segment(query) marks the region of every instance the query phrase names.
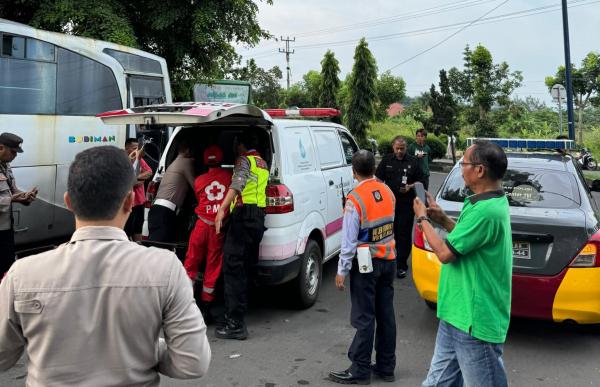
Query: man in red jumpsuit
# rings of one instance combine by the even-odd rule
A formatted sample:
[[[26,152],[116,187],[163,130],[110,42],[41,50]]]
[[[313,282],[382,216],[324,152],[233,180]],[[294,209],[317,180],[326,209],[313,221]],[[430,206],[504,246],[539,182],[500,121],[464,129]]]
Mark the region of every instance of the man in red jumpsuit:
[[[232,178],[232,171],[220,167],[223,157],[223,152],[217,145],[211,145],[204,151],[204,162],[209,168],[208,172],[199,176],[195,180],[194,189],[198,204],[195,211],[198,218],[190,237],[184,265],[190,278],[195,281],[200,266],[206,260],[201,297],[201,308],[203,315],[207,314],[210,303],[214,300],[214,288],[221,271],[223,256],[224,233],[215,234],[215,217],[226,194]]]

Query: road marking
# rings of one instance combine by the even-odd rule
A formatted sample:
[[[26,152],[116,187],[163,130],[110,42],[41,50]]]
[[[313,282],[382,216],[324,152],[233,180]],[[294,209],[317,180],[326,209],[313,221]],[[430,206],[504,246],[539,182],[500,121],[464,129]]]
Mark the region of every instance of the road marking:
[[[434,171],[430,171],[430,174],[435,174],[446,175],[449,173],[445,172],[440,172]]]

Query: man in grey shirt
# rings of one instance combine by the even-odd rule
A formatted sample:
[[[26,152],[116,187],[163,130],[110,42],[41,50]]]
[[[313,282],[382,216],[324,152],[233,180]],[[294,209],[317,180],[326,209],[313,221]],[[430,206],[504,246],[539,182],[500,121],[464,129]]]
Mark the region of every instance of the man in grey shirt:
[[[169,165],[160,183],[158,191],[148,216],[149,240],[159,242],[175,242],[176,220],[177,210],[182,206],[187,194],[189,190],[194,188],[195,175],[194,170],[194,161],[190,147],[186,139],[181,139],[178,148],[178,155],[174,161]]]
[[[130,162],[122,150],[111,146],[99,146],[79,153],[70,167],[65,203],[75,216],[76,230],[69,242],[52,251],[24,258],[15,262],[0,285],[0,371],[12,367],[26,350],[28,359],[27,386],[160,386],[159,373],[172,377],[185,379],[202,377],[207,371],[211,356],[205,324],[193,298],[192,286],[183,267],[174,254],[162,249],[146,248],[128,240],[123,228],[131,210],[134,198],[132,190],[134,179]],[[159,339],[160,331],[164,331],[164,339]]]

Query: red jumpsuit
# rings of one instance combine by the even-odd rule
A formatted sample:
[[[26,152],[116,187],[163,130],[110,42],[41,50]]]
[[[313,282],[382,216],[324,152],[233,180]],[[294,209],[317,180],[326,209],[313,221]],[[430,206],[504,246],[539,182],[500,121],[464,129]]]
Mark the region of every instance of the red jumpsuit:
[[[190,237],[184,265],[189,277],[194,281],[201,266],[206,257],[206,263],[203,282],[203,290],[201,296],[201,302],[211,302],[214,298],[214,287],[222,269],[224,233],[216,234],[214,223],[217,212],[225,197],[232,178],[232,171],[218,167],[210,168],[208,172],[196,178],[194,189],[198,203],[196,210],[198,218]]]

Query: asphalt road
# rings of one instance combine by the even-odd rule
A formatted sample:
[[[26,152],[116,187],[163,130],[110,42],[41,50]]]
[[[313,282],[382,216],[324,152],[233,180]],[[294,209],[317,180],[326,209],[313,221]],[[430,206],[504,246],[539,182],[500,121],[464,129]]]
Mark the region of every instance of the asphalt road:
[[[349,364],[346,354],[354,332],[349,323],[350,304],[348,291],[341,292],[335,289],[334,280],[337,263],[335,259],[324,265],[323,277],[324,281],[318,302],[308,310],[289,309],[285,292],[281,289],[263,289],[253,295],[253,304],[247,319],[250,335],[247,341],[225,341],[214,338],[213,326],[208,327],[213,356],[209,374],[203,379],[192,381],[178,381],[163,377],[161,386],[246,387],[315,386],[333,386],[337,385],[326,380],[329,370],[344,370]],[[505,364],[511,386],[573,386],[600,386],[600,327],[577,327],[527,320],[513,320],[505,347]],[[395,300],[397,327],[397,382],[392,384],[374,380],[373,386],[419,386],[427,372],[434,346],[437,324],[435,313],[427,308],[419,298],[410,277],[396,281]],[[18,366],[0,376],[0,386],[23,386],[26,369],[22,359]],[[432,191],[436,191],[443,180],[444,174],[432,173],[431,180]],[[81,348],[90,351],[94,348]]]

